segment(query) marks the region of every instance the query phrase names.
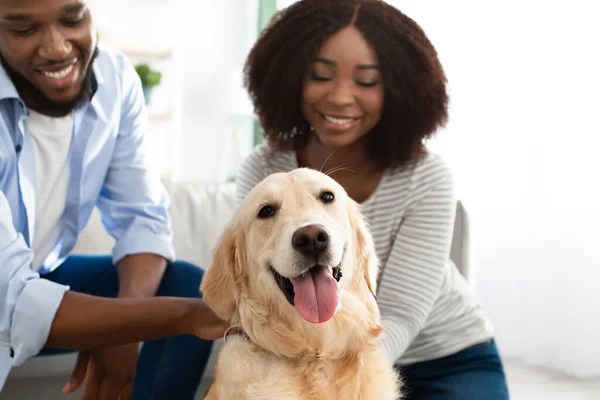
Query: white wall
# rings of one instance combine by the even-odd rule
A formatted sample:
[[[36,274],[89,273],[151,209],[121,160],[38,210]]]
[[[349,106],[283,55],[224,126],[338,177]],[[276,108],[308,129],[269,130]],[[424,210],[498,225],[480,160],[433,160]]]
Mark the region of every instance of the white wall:
[[[151,122],[152,136],[156,138],[157,165],[162,166],[170,163],[172,180],[189,180],[214,181],[225,177],[228,157],[232,147],[231,132],[237,128],[242,150],[245,154],[250,150],[252,142],[252,111],[245,92],[242,88],[242,64],[257,36],[258,1],[253,0],[98,0],[93,3],[95,16],[104,28],[111,33],[120,44],[142,47],[173,48],[172,60],[152,64],[163,71],[165,81],[154,97],[161,107],[166,106],[174,111],[173,120],[170,124]]]
[[[450,161],[456,176],[460,196],[467,201],[476,225],[475,235],[478,293],[496,328],[500,349],[505,356],[559,369],[581,377],[600,376],[600,318],[600,278],[598,246],[600,242],[600,187],[598,183],[600,135],[597,118],[600,107],[600,55],[597,43],[600,33],[597,2],[583,0],[565,1],[490,1],[390,0],[421,24],[436,46],[448,74],[452,99],[449,125],[433,146]]]
[[[258,9],[256,0],[238,0],[234,1],[212,0],[177,0],[177,11],[178,39],[176,45],[181,58],[183,87],[182,98],[183,115],[182,128],[183,129],[180,180],[213,180],[219,177],[222,156],[229,151],[228,137],[232,129],[228,114],[231,107],[231,101],[228,97],[237,75],[238,82],[237,86],[242,86],[241,68],[247,54],[256,38]],[[245,129],[241,134],[247,149],[251,146],[252,135],[251,124],[246,124]]]

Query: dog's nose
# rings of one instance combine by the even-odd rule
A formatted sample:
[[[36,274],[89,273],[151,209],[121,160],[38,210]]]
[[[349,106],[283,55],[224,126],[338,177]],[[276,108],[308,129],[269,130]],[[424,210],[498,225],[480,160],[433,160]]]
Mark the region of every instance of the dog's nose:
[[[294,249],[308,256],[314,257],[316,258],[326,250],[329,244],[330,238],[329,234],[323,226],[319,225],[308,225],[297,230],[292,237],[292,245]]]

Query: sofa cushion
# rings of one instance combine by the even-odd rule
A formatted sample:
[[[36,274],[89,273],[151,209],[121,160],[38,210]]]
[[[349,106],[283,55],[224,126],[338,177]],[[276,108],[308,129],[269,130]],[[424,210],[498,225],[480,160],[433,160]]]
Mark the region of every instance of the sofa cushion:
[[[178,258],[206,268],[212,260],[212,251],[221,233],[231,217],[236,207],[235,196],[235,184],[229,183],[206,184],[194,182],[175,183],[171,182],[165,182],[165,186],[171,198],[169,211],[172,219],[175,250]],[[95,253],[111,253],[114,241],[104,230],[101,223],[99,211],[95,209],[86,226],[79,238],[73,251],[74,254]]]
[[[170,214],[172,218],[175,250],[178,258],[195,264],[204,268],[208,267],[212,259],[212,252],[223,230],[230,220],[236,207],[235,194],[235,184],[230,183],[214,184],[209,185],[197,183],[179,183],[175,184],[167,184],[167,189],[171,197]]]

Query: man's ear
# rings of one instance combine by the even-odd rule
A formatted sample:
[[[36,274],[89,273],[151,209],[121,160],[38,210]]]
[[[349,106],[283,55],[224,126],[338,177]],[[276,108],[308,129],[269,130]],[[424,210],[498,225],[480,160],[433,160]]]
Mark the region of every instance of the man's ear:
[[[360,210],[360,206],[355,201],[350,201],[348,208],[348,213],[351,227],[355,236],[355,243],[354,243],[356,255],[357,265],[368,288],[372,295],[376,297],[377,285],[377,281],[379,273],[379,260],[376,254],[375,247],[371,232],[365,219]]]
[[[233,220],[225,229],[222,234],[213,254],[213,261],[204,276],[200,286],[204,301],[216,312],[218,316],[225,320],[229,320],[235,311],[236,305],[236,283],[238,279],[239,270],[236,266],[239,260],[238,254],[237,243],[238,236]]]

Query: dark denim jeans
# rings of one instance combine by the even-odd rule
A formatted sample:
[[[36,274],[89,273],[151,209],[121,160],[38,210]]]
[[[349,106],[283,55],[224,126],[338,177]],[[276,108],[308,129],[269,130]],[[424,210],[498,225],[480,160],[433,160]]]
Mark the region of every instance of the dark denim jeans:
[[[447,357],[419,363],[404,367],[396,367],[401,374],[404,384],[405,400],[509,400],[509,393],[503,366],[495,341],[492,341],[474,346]]]
[[[142,348],[136,371],[132,400],[193,400],[212,350],[212,342],[185,335],[145,342]],[[103,297],[116,297],[118,293],[118,280],[116,268],[113,264],[110,256],[102,255],[72,255],[60,267],[43,278],[62,284],[69,285],[72,291]],[[200,297],[199,286],[203,276],[203,269],[186,262],[176,261],[168,266],[156,295],[161,296],[190,297]],[[39,355],[49,355],[63,353],[66,351],[44,348]]]

